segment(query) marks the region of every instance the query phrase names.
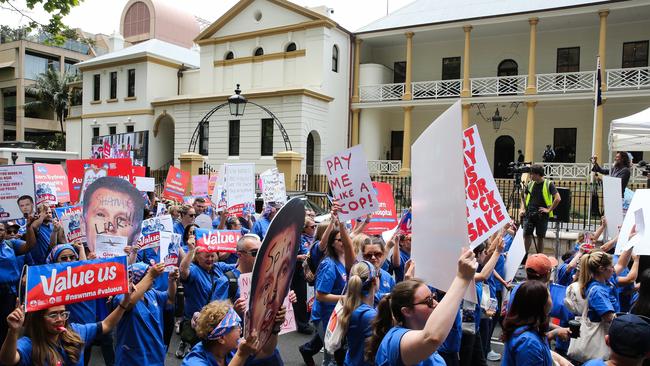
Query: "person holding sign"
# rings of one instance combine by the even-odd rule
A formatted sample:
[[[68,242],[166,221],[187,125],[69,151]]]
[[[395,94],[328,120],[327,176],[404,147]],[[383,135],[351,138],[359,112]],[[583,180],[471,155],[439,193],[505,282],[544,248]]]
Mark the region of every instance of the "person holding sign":
[[[528,253],[533,237],[533,231],[541,242],[545,236],[548,224],[549,217],[553,217],[553,210],[559,205],[561,198],[553,183],[544,179],[544,169],[542,165],[535,164],[531,166],[530,174],[531,182],[528,184],[519,214],[521,219],[524,219],[524,241],[526,253]]]
[[[109,332],[117,325],[126,310],[130,297],[128,293],[124,296],[124,301],[101,322],[86,324],[69,323],[70,312],[66,310],[65,305],[54,306],[40,311],[31,312],[26,315],[22,305],[18,303],[16,309],[7,317],[8,333],[0,351],[0,364],[9,366],[20,365],[28,366],[33,365],[65,365],[84,366],[84,345],[91,344],[96,337]],[[19,339],[23,325],[25,335]]]
[[[265,204],[264,209],[262,215],[259,220],[255,222],[251,231],[263,240],[268,230],[270,224],[273,218],[277,212],[282,206],[281,204],[273,202],[269,202]]]
[[[30,253],[33,259],[36,264],[44,264],[50,249],[51,240],[56,234],[54,231],[54,226],[52,222],[52,210],[47,204],[40,204],[38,207],[38,213],[31,225],[32,230],[34,230],[37,241],[36,246]]]
[[[613,177],[621,178],[621,191],[624,196],[624,194],[627,186],[631,175],[631,170],[630,168],[632,165],[630,157],[627,152],[623,151],[618,151],[615,156],[614,164],[611,169],[604,168],[600,167],[597,160],[597,156],[593,156],[591,159],[592,165],[593,163],[592,172],[594,172],[612,176]]]
[[[456,318],[461,301],[474,276],[478,265],[474,254],[471,250],[467,250],[459,257],[457,274],[443,299],[436,305],[434,295],[425,283],[421,280],[411,279],[398,283],[389,294],[381,300],[377,309],[377,316],[373,324],[373,333],[366,346],[365,352],[366,360],[375,362],[377,366],[400,365],[445,365],[444,359],[436,352],[447,336]]]

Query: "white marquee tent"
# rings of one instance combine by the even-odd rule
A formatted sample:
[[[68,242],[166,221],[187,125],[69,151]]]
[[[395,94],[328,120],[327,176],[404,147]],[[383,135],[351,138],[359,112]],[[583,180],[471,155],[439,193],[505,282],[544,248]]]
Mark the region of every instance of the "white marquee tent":
[[[613,120],[610,126],[609,141],[609,148],[610,152],[621,151],[650,151],[650,108],[649,108],[635,114],[625,117]]]

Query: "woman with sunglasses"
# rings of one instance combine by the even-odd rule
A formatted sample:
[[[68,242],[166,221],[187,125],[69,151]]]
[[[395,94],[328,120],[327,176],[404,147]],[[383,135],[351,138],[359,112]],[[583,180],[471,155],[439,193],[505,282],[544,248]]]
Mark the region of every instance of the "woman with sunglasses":
[[[70,313],[63,304],[46,309],[25,314],[23,307],[19,304],[13,312],[7,317],[8,333],[0,351],[0,364],[9,366],[18,365],[69,365],[80,366],[84,365],[84,346],[92,343],[94,339],[100,335],[105,334],[115,327],[122,317],[130,299],[128,292],[118,307],[114,310],[101,322],[85,324],[69,323]],[[19,339],[24,324],[24,336]]]
[[[381,268],[383,262],[386,255],[386,247],[383,240],[377,237],[371,238],[364,234],[355,236],[354,241],[358,241],[360,245],[361,254],[364,260],[370,262],[378,272],[379,284],[375,292],[375,297],[374,304],[378,304],[382,297],[388,294],[392,290],[395,285],[395,280],[388,272]]]
[[[445,365],[444,360],[436,352],[447,336],[454,322],[459,308],[460,302],[476,271],[477,263],[472,251],[467,250],[460,257],[458,263],[458,272],[442,301],[437,303],[430,289],[423,281],[415,279],[408,280],[398,283],[388,295],[382,298],[377,309],[377,315],[372,325],[373,331],[372,335],[366,344],[365,354],[366,360],[379,366],[398,365]]]
[[[364,361],[364,348],[365,340],[371,336],[372,332],[371,324],[377,313],[373,306],[375,295],[379,281],[378,270],[375,265],[367,261],[361,261],[353,266],[350,272],[347,290],[343,297],[343,312],[338,320],[341,327],[346,330],[347,348],[344,364],[346,366],[369,366],[373,363]]]

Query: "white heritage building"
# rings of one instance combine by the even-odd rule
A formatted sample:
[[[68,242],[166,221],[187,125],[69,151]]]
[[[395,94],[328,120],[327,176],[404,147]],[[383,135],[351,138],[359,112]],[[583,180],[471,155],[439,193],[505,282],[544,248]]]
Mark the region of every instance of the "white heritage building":
[[[310,10],[284,0],[242,0],[216,21],[191,37],[201,52],[169,43],[168,36],[151,35],[153,27],[174,27],[176,19],[164,24],[142,17],[156,14],[161,1],[131,0],[124,9],[122,25],[134,6],[148,11],[137,11],[138,21],[152,27],[140,27],[135,45],[80,64],[83,75],[83,107],[68,124],[68,141],[70,149],[81,149],[84,157],[90,156],[91,137],[148,130],[149,149],[148,164],[151,169],[158,169],[172,163],[177,166],[180,154],[188,151],[191,136],[206,113],[228,100],[238,83],[246,99],[269,109],[284,126],[293,150],[303,156],[302,171],[321,173],[321,158],[347,147],[350,97],[351,35],[328,17],[326,8]],[[200,131],[196,149],[213,168],[225,162],[254,162],[259,172],[275,166],[274,154],[285,150],[284,139],[276,124],[267,112],[249,103],[242,117],[231,116],[227,105],[215,113]]]

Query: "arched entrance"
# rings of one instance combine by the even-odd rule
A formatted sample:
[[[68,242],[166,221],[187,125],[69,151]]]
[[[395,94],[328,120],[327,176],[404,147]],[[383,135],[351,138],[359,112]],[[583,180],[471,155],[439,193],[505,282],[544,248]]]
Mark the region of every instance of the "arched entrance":
[[[504,135],[499,137],[495,140],[494,151],[494,163],[493,172],[495,178],[509,178],[508,169],[508,165],[515,160],[515,140],[510,136]]]
[[[307,135],[306,152],[306,174],[311,175],[318,173],[319,168],[316,164],[320,161],[320,137],[316,131],[312,131]]]
[[[154,123],[153,136],[156,142],[150,141],[149,143],[150,147],[149,164],[152,170],[159,169],[173,162],[174,156],[174,148],[175,122],[172,116],[164,111],[163,113],[157,117]]]

